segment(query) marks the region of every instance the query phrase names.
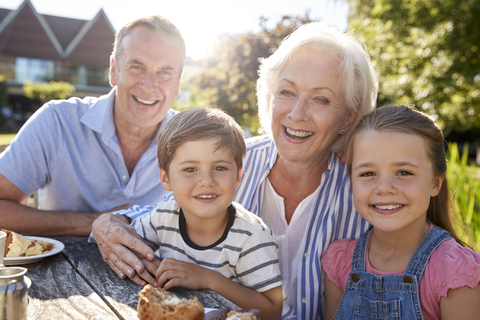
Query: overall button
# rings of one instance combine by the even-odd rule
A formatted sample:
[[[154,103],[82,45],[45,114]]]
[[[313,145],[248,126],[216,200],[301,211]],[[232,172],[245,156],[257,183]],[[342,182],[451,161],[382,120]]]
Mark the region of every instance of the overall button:
[[[353,273],[351,276],[352,281],[356,283],[360,281],[361,281],[361,280],[360,276],[356,273]]]
[[[406,284],[413,284],[413,280],[410,276],[406,275],[403,280],[403,283]]]

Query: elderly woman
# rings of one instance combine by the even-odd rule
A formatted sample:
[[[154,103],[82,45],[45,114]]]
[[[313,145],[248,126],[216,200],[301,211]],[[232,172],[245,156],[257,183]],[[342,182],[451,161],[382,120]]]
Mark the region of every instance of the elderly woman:
[[[358,216],[352,202],[351,189],[345,166],[335,154],[344,144],[351,130],[360,118],[374,109],[377,91],[377,79],[368,55],[359,40],[351,34],[340,32],[321,23],[310,23],[298,28],[284,40],[276,52],[261,62],[257,91],[260,121],[267,134],[247,140],[247,149],[241,181],[235,200],[262,218],[273,231],[278,242],[280,264],[286,301],[282,318],[315,319],[322,315],[323,293],[323,283],[320,259],[330,242],[344,238],[357,238],[369,228],[368,224]],[[94,235],[105,259],[119,273],[127,270],[134,273],[130,266],[137,266],[137,272],[143,270],[140,260],[122,246],[122,243],[146,256],[154,253],[128,233],[123,226],[107,216],[99,219],[94,225]],[[141,284],[139,277],[132,277],[137,283]],[[148,269],[152,266],[143,259]],[[155,279],[144,279],[151,282]]]

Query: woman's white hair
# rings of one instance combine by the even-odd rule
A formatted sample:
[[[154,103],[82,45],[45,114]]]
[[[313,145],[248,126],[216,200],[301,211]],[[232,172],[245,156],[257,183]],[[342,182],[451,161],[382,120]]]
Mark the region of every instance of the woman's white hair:
[[[299,26],[288,36],[282,42],[277,50],[268,58],[260,59],[259,78],[257,82],[258,114],[263,131],[270,134],[272,122],[271,109],[272,95],[276,87],[280,73],[295,51],[301,47],[308,47],[318,51],[325,52],[338,58],[340,62],[340,76],[342,80],[346,104],[348,108],[357,113],[356,121],[345,134],[338,136],[332,147],[332,152],[341,148],[348,138],[351,129],[355,126],[362,116],[375,110],[378,86],[377,76],[365,47],[363,39],[353,32],[341,32],[323,23],[314,22]]]

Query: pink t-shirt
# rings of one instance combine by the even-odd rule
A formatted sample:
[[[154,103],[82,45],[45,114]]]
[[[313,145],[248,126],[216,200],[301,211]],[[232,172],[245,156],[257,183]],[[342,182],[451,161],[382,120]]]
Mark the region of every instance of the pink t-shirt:
[[[453,239],[448,239],[440,244],[432,254],[427,264],[423,275],[420,281],[419,296],[423,316],[425,320],[429,320],[440,319],[440,297],[447,297],[447,290],[467,286],[474,288],[480,283],[480,254],[462,246]],[[329,280],[344,292],[351,269],[351,264],[354,250],[358,239],[353,240],[349,239],[344,239],[331,243],[323,257],[321,258],[321,262]],[[367,250],[366,269],[367,272],[379,275],[396,274],[403,274],[405,269],[390,273],[376,270],[370,264]]]

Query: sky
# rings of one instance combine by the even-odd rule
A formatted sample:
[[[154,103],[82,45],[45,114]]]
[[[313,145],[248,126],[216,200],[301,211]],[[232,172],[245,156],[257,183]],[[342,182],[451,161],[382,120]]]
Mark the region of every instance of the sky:
[[[38,13],[88,20],[93,19],[100,9],[103,9],[116,31],[124,24],[133,19],[151,14],[160,14],[172,21],[179,29],[186,42],[187,56],[196,59],[201,59],[207,55],[211,46],[218,37],[227,33],[234,34],[259,31],[259,18],[263,16],[268,18],[272,26],[278,21],[282,15],[304,15],[305,11],[310,9],[310,18],[319,21],[324,21],[329,25],[342,30],[347,28],[346,17],[348,13],[348,6],[341,0],[167,0],[30,0]],[[0,8],[16,9],[22,4],[24,0],[0,0]]]

